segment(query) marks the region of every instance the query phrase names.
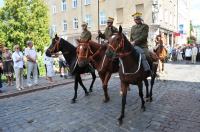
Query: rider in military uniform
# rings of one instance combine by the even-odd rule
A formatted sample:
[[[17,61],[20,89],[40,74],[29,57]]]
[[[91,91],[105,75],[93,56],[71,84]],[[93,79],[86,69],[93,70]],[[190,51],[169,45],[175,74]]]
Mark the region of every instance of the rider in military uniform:
[[[107,40],[115,33],[119,31],[118,30],[115,26],[114,28],[113,24],[114,18],[110,17],[108,17],[107,24],[107,26],[104,33],[101,33],[100,29],[98,32],[99,36],[99,37],[104,39]]]
[[[88,41],[91,40],[92,36],[91,32],[87,29],[87,25],[89,25],[85,22],[83,22],[81,26],[83,31],[82,32],[80,38],[80,40],[84,41]]]
[[[130,39],[132,45],[134,45],[137,52],[141,53],[142,57],[142,64],[145,72],[150,73],[150,67],[148,62],[147,59],[150,60],[150,55],[148,49],[147,41],[149,29],[149,26],[146,24],[144,24],[142,18],[141,19],[142,13],[141,13],[136,12],[138,13],[136,13],[132,15],[134,19],[134,22],[137,24],[133,26],[132,25]]]

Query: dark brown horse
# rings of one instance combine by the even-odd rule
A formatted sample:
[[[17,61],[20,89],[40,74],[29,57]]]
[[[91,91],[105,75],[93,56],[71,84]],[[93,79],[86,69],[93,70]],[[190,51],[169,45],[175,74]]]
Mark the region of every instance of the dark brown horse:
[[[104,93],[105,97],[104,102],[108,102],[110,99],[109,95],[108,94],[108,81],[109,81],[112,74],[118,72],[119,67],[117,61],[117,60],[112,61],[111,59],[106,58],[105,52],[106,52],[107,47],[106,45],[102,45],[97,43],[93,41],[89,41],[85,42],[83,41],[77,40],[78,44],[79,44],[77,48],[77,54],[78,64],[80,67],[84,66],[90,62],[97,70],[99,74],[99,76],[102,82]]]
[[[119,32],[119,33],[113,35],[109,40],[109,44],[108,51],[110,55],[106,57],[113,58],[117,56],[118,56],[120,61],[120,67],[119,72],[121,84],[122,98],[122,103],[121,114],[119,118],[118,117],[119,123],[120,124],[122,124],[124,116],[125,110],[126,98],[127,94],[127,90],[130,84],[137,85],[139,90],[139,95],[141,99],[141,107],[144,111],[145,109],[145,102],[143,96],[143,85],[142,80],[143,82],[146,78],[147,80],[148,75],[146,75],[142,66],[141,65],[141,56],[140,54],[138,59],[136,56],[136,52],[133,48],[133,47],[126,37],[122,32],[122,28],[120,25]],[[152,76],[151,83],[152,86],[150,92],[150,97],[152,101],[152,90],[154,82],[156,75],[157,66],[152,64],[151,66],[152,72],[151,78]]]
[[[83,84],[80,74],[87,73],[91,73],[93,78],[92,82],[90,86],[90,92],[92,92],[93,85],[95,81],[96,77],[94,69],[92,69],[90,65],[85,65],[84,67],[80,67],[77,64],[76,47],[75,47],[71,44],[65,40],[61,38],[60,38],[56,35],[55,34],[55,38],[52,39],[52,43],[49,48],[48,48],[46,52],[49,52],[51,54],[56,53],[60,51],[61,51],[65,59],[69,65],[70,70],[71,74],[75,76],[74,89],[75,91],[74,96],[72,100],[72,103],[75,103],[77,98],[78,82],[81,85],[84,91],[86,96],[90,94]]]

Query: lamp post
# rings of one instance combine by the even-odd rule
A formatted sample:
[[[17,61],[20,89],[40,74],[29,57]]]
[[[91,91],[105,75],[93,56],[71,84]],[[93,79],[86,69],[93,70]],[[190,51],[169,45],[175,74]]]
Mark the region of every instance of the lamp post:
[[[99,0],[98,1],[98,32],[100,30],[99,21]],[[100,43],[100,38],[98,36],[98,43]]]

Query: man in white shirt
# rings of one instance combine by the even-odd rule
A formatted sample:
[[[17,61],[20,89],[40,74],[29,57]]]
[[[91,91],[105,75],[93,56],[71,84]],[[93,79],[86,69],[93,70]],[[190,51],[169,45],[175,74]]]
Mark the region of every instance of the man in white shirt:
[[[31,73],[32,71],[33,75],[34,83],[36,86],[38,83],[38,76],[37,61],[37,53],[33,47],[33,42],[31,41],[27,41],[27,46],[28,46],[25,50],[25,55],[27,59],[27,84],[30,88],[32,86],[31,77],[30,79]]]
[[[195,44],[194,43],[192,50],[192,64],[196,64],[196,59],[198,51],[198,50]]]

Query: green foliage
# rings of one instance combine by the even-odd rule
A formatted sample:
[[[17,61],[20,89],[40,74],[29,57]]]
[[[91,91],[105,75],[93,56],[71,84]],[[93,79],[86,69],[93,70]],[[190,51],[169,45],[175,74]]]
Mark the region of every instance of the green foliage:
[[[49,29],[48,7],[47,6],[44,2],[44,0],[4,0],[5,5],[0,10],[0,42],[5,43],[5,47],[6,46],[12,49],[14,44],[18,44],[24,49],[26,45],[25,46],[25,42],[28,40],[32,40],[34,43],[36,49],[43,52],[45,45],[47,45],[50,41],[49,32],[48,27]]]

